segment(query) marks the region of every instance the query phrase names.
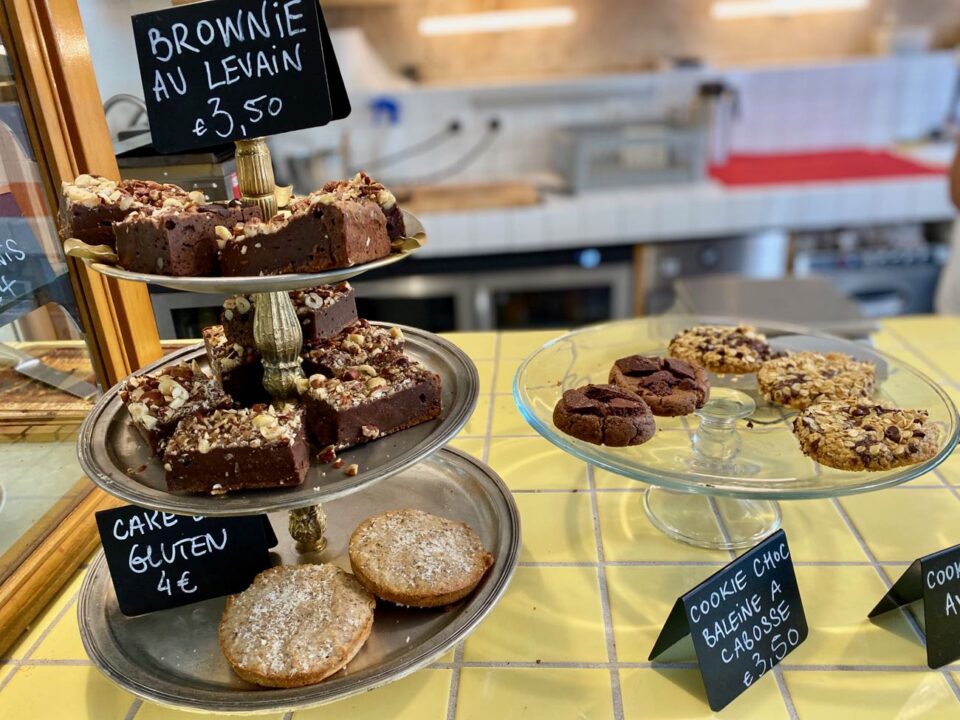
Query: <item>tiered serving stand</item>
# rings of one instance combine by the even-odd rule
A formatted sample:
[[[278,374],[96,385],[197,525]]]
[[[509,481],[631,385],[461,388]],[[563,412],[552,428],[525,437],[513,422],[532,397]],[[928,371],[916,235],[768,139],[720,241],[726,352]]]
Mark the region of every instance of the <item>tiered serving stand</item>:
[[[218,497],[167,492],[163,469],[138,437],[114,387],[101,398],[81,428],[77,449],[82,467],[95,483],[115,497],[148,508],[188,515],[235,516],[267,513],[281,542],[273,553],[274,563],[331,562],[350,570],[346,551],[349,534],[365,518],[388,509],[413,507],[467,523],[476,530],[496,561],[475,592],[449,608],[432,610],[406,609],[378,602],[372,635],[346,669],[316,685],[290,689],[265,689],[246,683],[232,673],[219,648],[217,631],[225,597],[135,617],[125,617],[119,610],[103,552],[94,560],[80,591],[78,614],[82,640],[94,664],[117,684],[142,698],[183,709],[241,713],[275,712],[321,704],[394,681],[430,663],[470,633],[500,599],[517,564],[520,544],[519,514],[508,490],[493,470],[464,453],[443,447],[466,423],[478,399],[478,373],[470,358],[450,342],[419,329],[404,327],[406,353],[442,377],[442,413],[438,419],[339,454],[346,466],[357,464],[360,472],[352,477],[329,465],[313,464],[302,487],[238,492]],[[264,385],[275,399],[292,397],[300,370],[301,329],[286,291],[344,280],[409,256],[427,238],[417,218],[405,213],[410,242],[381,261],[322,273],[238,278],[178,278],[131,273],[114,266],[87,260],[93,269],[119,279],[146,282],[191,292],[256,294],[254,336],[265,366]],[[201,344],[170,354],[139,373],[193,359],[206,368],[206,354]]]
[[[577,330],[548,343],[525,360],[515,375],[514,394],[520,411],[535,430],[563,450],[602,469],[648,484],[643,504],[650,521],[669,537],[714,550],[750,547],[779,528],[781,515],[777,501],[829,497],[872,491],[903,483],[932,470],[953,451],[960,433],[957,410],[948,395],[929,378],[905,364],[866,345],[823,334],[804,327],[728,318],[665,316],[610,323]],[[697,414],[682,418],[657,418],[658,433],[646,444],[630,448],[603,447],[582,442],[559,431],[552,422],[553,409],[565,390],[589,383],[606,383],[611,365],[619,358],[634,354],[665,355],[669,340],[682,329],[700,324],[734,325],[744,321],[766,334],[774,350],[842,352],[877,366],[876,398],[907,408],[926,409],[938,430],[938,452],[931,460],[881,472],[844,471],[823,466],[803,455],[791,429],[795,410],[767,403],[757,390],[755,375],[711,375],[711,398]]]

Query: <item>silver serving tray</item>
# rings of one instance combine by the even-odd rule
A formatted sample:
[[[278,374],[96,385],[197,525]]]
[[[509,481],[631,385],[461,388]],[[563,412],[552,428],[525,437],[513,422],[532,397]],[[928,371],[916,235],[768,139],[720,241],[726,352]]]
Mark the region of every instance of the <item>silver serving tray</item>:
[[[221,294],[238,294],[259,292],[288,291],[313,287],[320,284],[341,282],[375,269],[391,265],[407,258],[419,248],[396,250],[386,257],[364,264],[307,274],[289,274],[265,276],[217,277],[182,277],[133,272],[108,263],[88,261],[89,267],[101,274],[118,279],[152,284],[186,292]],[[404,219],[408,237],[417,240],[421,246],[426,243],[427,237],[422,224],[417,217],[403,210]]]
[[[78,617],[82,641],[91,660],[106,676],[131,693],[148,700],[193,711],[233,713],[278,712],[330,702],[392,682],[426,666],[463,639],[479,624],[503,595],[518,561],[520,542],[520,519],[509,490],[490,468],[460,451],[445,449],[411,469],[385,480],[373,491],[360,492],[326,505],[328,549],[319,556],[297,556],[285,529],[286,514],[270,516],[280,541],[274,563],[331,562],[350,570],[346,549],[350,533],[365,518],[385,510],[413,507],[467,523],[479,534],[486,548],[495,555],[495,562],[474,593],[450,607],[427,610],[403,608],[378,600],[371,637],[345,670],[313,686],[290,689],[263,689],[244,682],[232,673],[219,648],[217,632],[225,601],[224,597],[132,618],[121,615],[103,553],[98,554],[85,579],[79,595]]]
[[[119,384],[104,394],[81,426],[78,441],[79,462],[85,473],[108,494],[137,505],[175,513],[211,516],[246,515],[301,507],[328,501],[355,491],[404,469],[445,445],[466,423],[474,409],[479,394],[479,379],[475,365],[464,352],[450,342],[423,330],[401,326],[404,334],[406,353],[440,376],[442,388],[442,413],[437,419],[343,452],[344,468],[352,464],[359,465],[359,472],[354,478],[314,459],[304,484],[298,487],[239,491],[217,496],[169,492],[166,488],[165,475],[159,458],[152,457],[149,449],[135,428],[118,395]],[[196,359],[201,366],[206,366],[206,355],[202,344],[175,352],[135,374],[142,374],[169,365]]]

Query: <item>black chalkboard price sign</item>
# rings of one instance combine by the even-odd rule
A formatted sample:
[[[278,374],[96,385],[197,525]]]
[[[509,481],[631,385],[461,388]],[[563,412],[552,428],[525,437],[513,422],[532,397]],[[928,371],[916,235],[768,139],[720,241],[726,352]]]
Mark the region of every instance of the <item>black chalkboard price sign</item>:
[[[807,638],[808,628],[785,533],[781,530],[745,553],[677,600],[649,656],[652,661],[685,636],[691,635],[710,707],[714,711],[721,710],[780,662]]]
[[[166,153],[221,144],[228,141],[267,135],[327,124],[331,119],[345,116],[349,109],[332,46],[316,0],[213,0],[137,15],[131,18],[154,147]],[[338,107],[335,113],[331,98],[331,84]]]
[[[182,516],[131,506],[96,512],[97,525],[121,612],[125,615],[133,616],[239,592],[247,588],[257,574],[271,566],[268,549],[278,543],[266,515],[218,518]]]
[[[868,614],[871,618],[921,599],[923,604],[927,650],[927,663],[930,668],[939,668],[960,658],[960,544],[950,548],[925,556],[914,561],[873,610]]]

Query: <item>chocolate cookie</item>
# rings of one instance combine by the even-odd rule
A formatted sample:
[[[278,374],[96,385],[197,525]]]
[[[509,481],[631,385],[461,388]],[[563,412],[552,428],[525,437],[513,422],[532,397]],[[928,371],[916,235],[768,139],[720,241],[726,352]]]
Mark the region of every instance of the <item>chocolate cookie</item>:
[[[873,392],[875,381],[875,367],[872,363],[858,361],[846,354],[834,353],[798,352],[764,362],[757,375],[759,388],[766,400],[802,410],[821,400],[850,400],[869,397]]]
[[[637,394],[614,385],[587,385],[581,388],[566,390],[554,410],[553,420],[556,427],[565,433],[589,443],[620,447],[642,444],[651,438],[656,430],[655,422],[649,407]]]
[[[805,454],[824,465],[843,470],[881,471],[926,461],[936,454],[938,446],[938,430],[928,422],[928,413],[923,410],[906,410],[861,399],[842,401],[822,401],[810,406],[794,419],[794,431]]]
[[[700,367],[684,360],[651,356],[632,355],[616,361],[609,374],[609,382],[636,393],[648,404],[654,415],[663,416],[675,416],[686,415],[703,406],[709,397],[709,383],[706,372]]]
[[[671,341],[668,347],[668,352],[670,356],[700,365],[713,372],[727,374],[743,374],[757,372],[763,362],[778,355],[772,352],[764,335],[751,326],[741,325],[736,327],[726,326],[698,326],[681,331]]]

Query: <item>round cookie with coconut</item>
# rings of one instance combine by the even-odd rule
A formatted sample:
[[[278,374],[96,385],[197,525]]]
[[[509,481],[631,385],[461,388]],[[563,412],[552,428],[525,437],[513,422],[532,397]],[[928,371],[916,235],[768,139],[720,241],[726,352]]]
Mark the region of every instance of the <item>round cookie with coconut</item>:
[[[768,344],[766,337],[751,326],[746,325],[732,326],[704,325],[686,329],[677,334],[668,344],[668,354],[672,357],[690,362],[719,374],[745,374],[757,372],[763,362],[775,356]]]
[[[348,551],[352,569],[361,583],[377,597],[401,605],[417,607],[434,607],[447,605],[463,598],[475,588],[494,561],[493,555],[486,551],[479,536],[467,525],[415,509],[392,510],[369,518],[359,525],[350,538]]]
[[[923,410],[902,409],[862,399],[842,401],[821,401],[810,406],[794,418],[793,429],[804,453],[823,465],[842,470],[859,471],[881,471],[923,462],[935,456],[938,449],[938,429],[928,421],[928,413]]]
[[[247,590],[229,597],[219,627],[219,638],[222,651],[235,673],[248,682],[267,687],[299,687],[316,683],[342,669],[358,653],[372,630],[375,599],[352,575],[331,564],[318,565],[284,565],[268,569],[258,575]]]
[[[763,363],[757,375],[759,387],[764,397],[769,401],[802,410],[821,400],[843,400],[869,397],[874,390],[876,370],[872,363],[859,361],[843,353],[796,352],[782,357],[769,360]]]

